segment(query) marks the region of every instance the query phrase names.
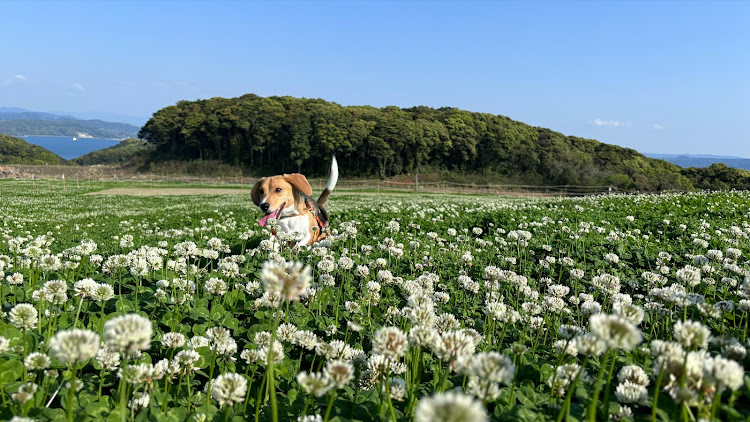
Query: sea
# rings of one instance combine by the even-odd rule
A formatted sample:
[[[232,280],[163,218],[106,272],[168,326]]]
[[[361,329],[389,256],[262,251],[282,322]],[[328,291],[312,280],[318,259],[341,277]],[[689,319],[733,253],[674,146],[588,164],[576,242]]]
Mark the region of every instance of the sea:
[[[54,153],[67,160],[73,159],[94,151],[110,147],[117,144],[121,141],[119,140],[92,138],[78,138],[74,142],[72,137],[41,136],[26,136],[22,138],[30,143],[40,146]]]

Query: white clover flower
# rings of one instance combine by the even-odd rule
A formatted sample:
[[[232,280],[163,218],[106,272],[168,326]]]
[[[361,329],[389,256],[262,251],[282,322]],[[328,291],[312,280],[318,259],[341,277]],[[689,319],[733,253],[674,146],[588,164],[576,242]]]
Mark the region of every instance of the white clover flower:
[[[11,285],[22,285],[23,283],[23,274],[19,273],[15,273],[6,277],[6,281]]]
[[[622,368],[619,372],[617,376],[618,381],[622,383],[623,382],[628,381],[645,387],[649,385],[649,378],[645,371],[641,367],[637,365],[629,365]]]
[[[604,256],[604,258],[605,260],[613,264],[618,264],[620,259],[618,255],[613,253],[609,253]]]
[[[555,374],[549,377],[547,383],[551,388],[554,394],[560,397],[563,397],[567,388],[571,385],[573,381],[578,375],[580,371],[584,371],[580,374],[581,380],[586,380],[588,376],[585,370],[581,368],[578,364],[564,364],[566,365],[561,365],[555,368]]]
[[[604,342],[609,348],[614,349],[633,350],[642,340],[642,336],[640,331],[637,327],[627,320],[617,315],[597,314],[590,317],[589,323],[591,332]]]
[[[333,384],[337,388],[342,388],[350,382],[354,377],[354,368],[351,363],[338,359],[327,362],[326,366],[323,373]]]
[[[165,333],[162,337],[161,343],[163,347],[176,349],[181,347],[185,345],[186,339],[184,335],[180,333],[172,332],[168,332],[170,333]]]
[[[48,368],[51,364],[51,360],[46,354],[37,352],[33,352],[28,355],[24,360],[24,364],[28,371],[42,370]]]
[[[483,381],[489,381],[504,384],[510,384],[515,374],[515,367],[511,359],[507,356],[494,351],[488,352],[481,352],[471,357],[468,363],[465,367],[467,372]]]
[[[21,303],[12,308],[9,314],[9,320],[10,324],[19,329],[23,330],[27,330],[35,328],[38,322],[38,311],[33,305],[26,303]]]
[[[96,288],[97,284],[93,279],[87,278],[74,283],[74,290],[77,296],[84,297],[88,297],[92,296],[95,288]]]
[[[561,339],[554,342],[552,347],[556,355],[566,354],[571,356],[575,356],[579,353],[577,347],[577,342],[571,341]]]
[[[355,314],[360,313],[361,309],[360,305],[356,302],[352,301],[346,301],[345,303],[345,307],[348,312]]]
[[[621,316],[636,326],[641,324],[645,316],[645,311],[639,306],[621,302],[616,302],[613,306],[613,310],[615,314]]]
[[[301,371],[296,377],[297,381],[307,394],[310,394],[316,397],[321,397],[333,388],[334,384],[329,378],[322,373],[315,373],[309,374]]]
[[[475,376],[469,376],[466,388],[466,392],[480,400],[489,402],[498,399],[501,391],[498,383],[485,380]]]
[[[188,374],[198,369],[200,369],[194,365],[200,360],[200,354],[193,350],[183,350],[179,352],[174,356],[173,363],[180,368],[179,371],[183,374]]]
[[[150,403],[150,395],[145,392],[134,392],[132,398],[128,402],[128,407],[133,409],[135,413],[140,411],[140,410],[148,407]]]
[[[390,396],[392,400],[403,401],[406,394],[406,382],[401,378],[395,377],[391,377],[387,380],[388,384],[388,388],[390,391]],[[382,393],[385,394],[386,392],[385,383],[382,388]]]
[[[103,368],[112,371],[119,367],[120,363],[120,353],[111,351],[106,345],[107,344],[102,343],[101,347],[97,354],[95,358],[96,362]]]
[[[741,364],[733,360],[726,359],[720,356],[716,356],[713,358],[703,359],[703,373],[705,378],[717,385],[718,391],[728,388],[735,391],[744,385],[744,370]]]
[[[307,350],[312,350],[318,345],[320,341],[317,335],[310,331],[306,330],[297,330],[294,335],[293,343]]]
[[[674,339],[684,347],[690,350],[699,349],[704,349],[708,346],[708,342],[711,337],[711,333],[709,328],[699,322],[693,321],[678,321],[674,324],[673,331]]]
[[[458,392],[447,392],[445,393],[437,393],[431,396],[420,399],[416,407],[414,414],[415,422],[483,422],[488,420],[487,414],[481,402],[468,395]]]
[[[247,382],[246,378],[239,374],[235,373],[227,373],[220,375],[213,381],[211,391],[211,397],[215,400],[222,406],[227,405],[231,406],[236,403],[242,402],[245,398],[245,395],[247,391]]]
[[[99,302],[106,302],[114,297],[114,289],[111,285],[104,283],[97,283],[93,289],[91,295],[92,300]]]
[[[470,335],[462,331],[448,331],[441,334],[433,346],[435,354],[442,360],[446,362],[453,362],[461,358],[473,355],[476,348],[474,338]]]
[[[300,296],[308,286],[311,280],[311,266],[304,266],[299,262],[290,262],[280,265],[271,261],[266,261],[263,265],[260,278],[265,292],[270,293],[278,293],[286,300],[298,300]]]
[[[149,349],[153,330],[151,320],[136,314],[127,314],[108,321],[104,326],[103,339],[107,346],[116,351],[120,351],[130,355],[140,351]]]
[[[10,394],[13,401],[22,405],[24,404],[33,398],[38,388],[38,385],[32,382],[28,382],[21,385],[18,389],[16,393]]]
[[[694,287],[701,283],[701,274],[700,269],[693,267],[689,265],[677,271],[676,276],[678,281],[688,286]]]
[[[410,344],[416,347],[433,348],[440,335],[435,329],[428,326],[419,325],[412,327],[408,334],[408,339]]]
[[[392,359],[396,360],[405,354],[408,348],[408,340],[405,334],[398,327],[383,327],[376,332],[373,338],[373,352],[375,353],[382,354]]]
[[[645,386],[628,381],[624,381],[617,386],[615,390],[615,394],[617,401],[624,404],[631,403],[644,403],[648,397],[648,391]]]
[[[74,364],[78,362],[84,362],[96,356],[100,348],[100,342],[99,335],[92,331],[79,329],[71,329],[58,332],[50,339],[49,346],[49,351],[52,356],[63,363],[70,364]]]
[[[222,296],[226,293],[228,288],[226,282],[218,278],[210,278],[205,284],[205,288],[207,292],[216,295]]]
[[[604,353],[607,349],[607,344],[597,336],[591,333],[586,333],[578,336],[573,340],[579,353],[588,356],[598,356]]]

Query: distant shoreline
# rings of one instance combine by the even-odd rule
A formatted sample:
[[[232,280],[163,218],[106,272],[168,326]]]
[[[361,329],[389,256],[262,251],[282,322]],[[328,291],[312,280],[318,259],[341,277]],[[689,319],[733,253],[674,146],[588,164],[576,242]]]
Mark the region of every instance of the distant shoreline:
[[[21,137],[19,138],[36,137],[40,137],[61,138],[68,138],[70,139],[75,138],[72,136],[48,135],[23,135],[18,137]],[[87,137],[75,137],[79,140],[86,139],[110,140],[113,141],[121,141],[129,138],[109,138]]]

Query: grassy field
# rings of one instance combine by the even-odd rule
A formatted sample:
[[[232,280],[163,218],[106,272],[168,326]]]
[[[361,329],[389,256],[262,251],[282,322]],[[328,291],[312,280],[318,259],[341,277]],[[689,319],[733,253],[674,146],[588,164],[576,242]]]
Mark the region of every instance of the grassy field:
[[[432,194],[335,192],[329,205],[333,236],[311,248],[296,249],[258,226],[259,213],[245,193],[220,195],[222,186],[160,184],[158,191],[147,183],[67,183],[0,180],[0,275],[3,318],[0,324],[0,419],[144,421],[148,420],[379,421],[586,420],[746,420],[750,415],[750,378],[746,376],[750,287],[747,256],[750,243],[750,194],[737,192],[571,198],[537,198]],[[165,195],[172,188],[190,188],[189,195]]]

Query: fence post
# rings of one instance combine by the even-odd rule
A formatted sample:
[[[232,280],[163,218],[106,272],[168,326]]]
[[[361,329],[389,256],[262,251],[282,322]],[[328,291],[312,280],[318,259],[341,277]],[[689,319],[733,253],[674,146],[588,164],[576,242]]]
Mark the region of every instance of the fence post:
[[[379,195],[380,191],[380,181],[381,180],[377,179],[377,192]]]
[[[35,193],[35,176],[36,175],[32,174],[32,181],[33,193]]]

